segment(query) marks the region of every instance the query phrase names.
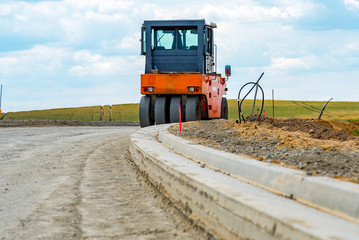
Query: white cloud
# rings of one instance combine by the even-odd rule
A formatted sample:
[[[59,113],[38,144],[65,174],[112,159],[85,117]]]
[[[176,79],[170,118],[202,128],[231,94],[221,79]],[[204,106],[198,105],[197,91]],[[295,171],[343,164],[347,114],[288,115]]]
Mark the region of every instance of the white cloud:
[[[69,6],[74,9],[77,9],[83,11],[93,10],[96,11],[103,13],[111,13],[119,11],[128,10],[134,3],[133,1],[115,0],[104,0],[100,1],[96,0],[66,0],[64,1],[63,1],[65,5]]]
[[[0,72],[2,76],[6,76],[11,74],[11,69],[15,67],[18,63],[18,59],[14,57],[3,57],[1,58],[0,59]]]
[[[27,19],[27,17],[22,15],[16,14],[15,17],[16,19],[22,21],[26,21]]]
[[[123,38],[118,46],[121,49],[134,49],[138,48],[138,47],[140,43],[140,33],[136,33],[127,36]]]
[[[304,18],[306,15],[311,14],[317,9],[319,5],[306,1],[284,1],[272,6],[267,6],[261,5],[251,1],[244,4],[226,5],[224,4],[219,6],[216,4],[208,5],[204,6],[200,12],[201,15],[204,16],[214,17],[223,21],[232,21],[248,23],[249,22],[259,22],[276,21],[280,22],[284,20],[286,21],[294,19]]]
[[[353,42],[346,44],[345,48],[352,52],[354,52],[359,53],[359,43],[357,42]]]
[[[280,19],[287,18],[289,17],[288,12],[283,11],[277,7],[273,7],[249,6],[233,6],[231,9],[226,6],[222,5],[221,6],[215,5],[207,5],[200,10],[200,14],[209,16],[220,19],[224,17],[232,21],[243,22],[262,21]]]
[[[91,54],[91,52],[87,50],[82,50],[77,52],[76,52],[74,56],[74,60],[76,61],[93,62],[100,61],[102,58],[103,57],[99,54]]]
[[[84,76],[88,75],[89,69],[86,67],[78,65],[74,65],[76,66],[72,66],[69,71],[70,74],[76,76]]]
[[[100,42],[99,39],[110,36],[115,36],[122,35],[124,31],[118,31],[127,29],[132,21],[127,15],[133,11],[128,12],[129,8],[134,4],[130,1],[106,0],[99,1],[95,0],[66,0],[64,1],[50,1],[30,3],[21,1],[4,3],[0,3],[0,13],[2,24],[2,34],[9,35],[14,35],[17,37],[33,39],[47,39],[54,42],[60,42],[69,46],[77,45],[81,43],[88,43],[91,41]]]
[[[88,75],[105,77],[103,76],[126,75],[134,72],[138,73],[140,56],[102,56],[98,54],[92,54],[88,51],[80,51],[74,54],[74,59],[78,64],[73,66],[69,69],[69,73],[74,76],[88,76]]]
[[[351,41],[346,40],[346,41],[341,42],[341,44],[333,48],[331,54],[338,57],[354,57],[359,58],[359,43],[356,41]]]
[[[17,51],[2,54],[6,56],[1,58],[0,59],[0,69],[3,69],[4,72],[2,73],[4,77],[17,76],[28,76],[23,79],[27,79],[34,74],[40,76],[46,74],[55,72],[62,66],[64,61],[69,57],[69,50],[64,48],[59,48],[39,45],[27,50]]]
[[[11,6],[9,5],[3,5],[0,9],[0,16],[8,16],[6,15],[10,14],[11,10]]]
[[[311,57],[307,56],[309,57],[292,58],[284,57],[280,57],[271,59],[271,63],[270,68],[275,68],[284,70],[293,69],[300,69],[307,70],[312,69],[319,64],[319,62],[315,57]]]
[[[355,0],[344,0],[344,3],[346,7],[350,10],[359,10],[359,1]]]

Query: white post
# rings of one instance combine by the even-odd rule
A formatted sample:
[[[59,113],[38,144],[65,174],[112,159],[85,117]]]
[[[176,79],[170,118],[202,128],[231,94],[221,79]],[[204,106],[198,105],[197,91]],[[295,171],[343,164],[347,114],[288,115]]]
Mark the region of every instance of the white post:
[[[2,85],[1,83],[0,92],[0,118],[1,116],[1,112],[2,112],[1,108],[2,96]]]

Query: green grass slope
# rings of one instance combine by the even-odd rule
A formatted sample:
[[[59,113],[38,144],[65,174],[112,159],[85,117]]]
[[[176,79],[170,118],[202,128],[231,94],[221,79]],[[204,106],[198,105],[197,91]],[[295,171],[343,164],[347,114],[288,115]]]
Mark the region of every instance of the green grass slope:
[[[325,102],[321,101],[286,101],[278,100],[274,102],[274,117],[279,118],[300,118],[307,119],[318,118],[318,117]],[[359,102],[341,102],[329,102],[322,116],[322,119],[331,120],[354,120],[359,121]],[[237,100],[233,99],[228,101],[229,109],[229,119],[238,119],[238,107]],[[253,100],[247,100],[242,104],[242,109],[244,116],[249,116],[251,113],[253,105]],[[273,105],[271,100],[265,100],[264,107],[265,112],[267,117],[273,117]],[[260,108],[260,104],[257,100],[254,113],[258,112]]]
[[[23,111],[19,112],[9,112],[3,115],[1,119],[12,120],[66,120],[89,121],[100,121],[100,112],[101,106],[93,106],[91,107],[69,108],[64,108],[44,110]]]
[[[103,113],[102,120],[109,121],[111,120],[111,111],[112,113],[112,121],[139,121],[138,113],[139,109],[139,104],[120,104],[116,105],[111,105],[86,107],[53,109],[2,113],[1,119],[28,120],[67,120],[90,121],[97,121],[101,120],[101,110]],[[318,117],[324,103],[323,101],[284,101],[278,100],[274,102],[274,116],[277,118],[304,118],[309,119]],[[330,120],[346,120],[359,121],[359,102],[336,102],[334,101],[329,103],[321,119]],[[228,101],[230,119],[237,119],[238,115],[237,100],[232,99]],[[253,100],[246,100],[243,104],[242,109],[245,116],[249,116],[251,113],[253,105]],[[272,117],[273,113],[272,100],[265,100],[264,109],[267,117]],[[256,102],[255,113],[259,112],[260,106],[259,102]]]

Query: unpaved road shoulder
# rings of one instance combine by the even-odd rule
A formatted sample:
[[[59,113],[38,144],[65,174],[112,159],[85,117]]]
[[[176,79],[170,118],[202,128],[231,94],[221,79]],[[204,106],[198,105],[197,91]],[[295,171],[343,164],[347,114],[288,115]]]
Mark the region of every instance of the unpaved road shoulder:
[[[182,132],[181,136],[200,144],[239,155],[246,155],[259,160],[288,167],[305,171],[308,175],[315,175],[332,177],[343,180],[359,183],[359,136],[350,135],[351,132],[355,133],[358,131],[359,123],[316,120],[290,119],[274,119],[266,118],[258,122],[245,122],[238,124],[233,120],[217,120],[193,122],[187,122],[182,125]],[[172,133],[179,136],[179,129],[178,124],[172,126],[169,130]]]
[[[137,127],[26,127],[22,128],[1,128],[0,149],[1,176],[0,181],[0,239],[202,239],[206,237],[199,230],[195,230],[181,215],[169,207],[157,191],[137,172],[137,168],[127,156],[129,134],[137,129]]]

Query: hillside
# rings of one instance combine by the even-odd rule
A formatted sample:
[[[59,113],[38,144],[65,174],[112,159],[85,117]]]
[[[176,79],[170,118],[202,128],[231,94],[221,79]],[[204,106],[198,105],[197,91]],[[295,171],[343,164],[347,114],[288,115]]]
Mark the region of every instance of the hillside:
[[[57,120],[80,121],[100,121],[101,119],[107,121],[138,121],[138,116],[139,104],[120,104],[116,105],[112,105],[71,108],[64,108],[44,110],[39,110],[3,113],[1,115],[1,119],[8,120]],[[320,101],[288,101],[276,100],[274,103],[274,117],[279,118],[296,118],[307,119],[318,118],[320,112],[324,102]],[[359,102],[346,102],[334,101],[329,103],[321,119],[332,120],[346,120],[359,121]],[[238,119],[237,99],[232,99],[228,100],[229,110],[229,119]],[[272,117],[273,113],[272,100],[265,100],[264,109],[267,117]],[[246,100],[243,104],[243,112],[245,116],[250,115],[253,103],[253,100]],[[255,113],[259,112],[259,107],[256,106]]]

